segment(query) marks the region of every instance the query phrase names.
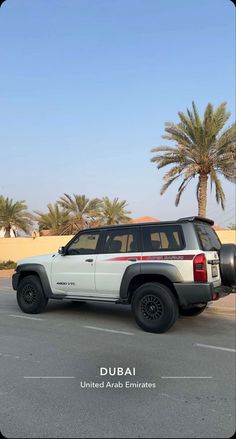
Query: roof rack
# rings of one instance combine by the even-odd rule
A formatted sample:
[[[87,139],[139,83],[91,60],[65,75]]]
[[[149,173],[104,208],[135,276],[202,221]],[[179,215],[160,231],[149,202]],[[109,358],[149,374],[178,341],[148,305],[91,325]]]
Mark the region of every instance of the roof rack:
[[[210,219],[204,217],[198,216],[193,216],[191,217],[187,217],[181,218],[176,221],[180,222],[184,222],[182,221],[186,222],[201,221],[207,223],[211,225],[214,225],[214,221]]]

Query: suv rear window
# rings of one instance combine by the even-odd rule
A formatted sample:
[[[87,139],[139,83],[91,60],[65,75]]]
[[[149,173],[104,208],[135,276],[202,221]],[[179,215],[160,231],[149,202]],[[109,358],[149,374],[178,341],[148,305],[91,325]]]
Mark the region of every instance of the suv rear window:
[[[202,223],[195,223],[195,227],[201,246],[203,251],[219,250],[221,247],[221,243],[217,235],[210,225]]]
[[[177,225],[171,225],[163,226],[155,225],[153,226],[148,226],[142,227],[143,245],[143,251],[148,252],[171,251],[175,251],[180,250],[184,248],[184,244],[181,226]]]
[[[104,246],[103,253],[120,253],[137,252],[138,250],[137,233],[137,229],[120,229],[110,230],[105,233],[105,242]]]

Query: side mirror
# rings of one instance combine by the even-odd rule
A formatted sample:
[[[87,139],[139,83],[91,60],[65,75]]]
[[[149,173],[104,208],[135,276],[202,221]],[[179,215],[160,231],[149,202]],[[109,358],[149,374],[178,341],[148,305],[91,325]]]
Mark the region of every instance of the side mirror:
[[[63,246],[61,247],[59,247],[58,252],[59,254],[64,256],[65,254],[65,247]]]

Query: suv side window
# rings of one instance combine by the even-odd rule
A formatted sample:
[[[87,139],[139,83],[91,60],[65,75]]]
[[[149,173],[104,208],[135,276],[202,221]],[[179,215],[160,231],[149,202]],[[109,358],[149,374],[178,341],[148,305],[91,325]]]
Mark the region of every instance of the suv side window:
[[[202,223],[195,223],[195,226],[197,233],[201,246],[204,251],[218,250],[221,248],[221,244],[219,239],[217,235],[210,225]]]
[[[78,235],[78,236],[67,249],[67,254],[70,255],[83,255],[92,254],[96,253],[97,245],[99,237],[99,232],[95,232],[97,233],[82,233]]]
[[[142,227],[143,247],[143,252],[166,251],[175,251],[180,250],[184,248],[184,244],[182,230],[181,226],[177,225],[171,225],[163,226],[155,225],[153,226],[148,226]]]
[[[105,234],[104,246],[103,253],[121,253],[138,252],[138,244],[137,229],[130,229],[110,230],[106,231]]]

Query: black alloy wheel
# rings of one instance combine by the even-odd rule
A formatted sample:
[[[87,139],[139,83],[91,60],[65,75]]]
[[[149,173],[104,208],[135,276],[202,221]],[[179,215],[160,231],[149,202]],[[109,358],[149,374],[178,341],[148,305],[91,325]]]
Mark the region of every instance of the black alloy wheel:
[[[21,280],[18,286],[17,293],[17,301],[20,308],[23,312],[32,314],[41,313],[45,308],[49,299],[45,295],[39,278],[35,275],[28,275]]]
[[[131,304],[132,310],[137,324],[143,329],[148,332],[159,333],[165,332],[173,326],[178,316],[178,305],[174,294],[170,288],[165,285],[158,282],[152,282],[141,285],[133,294]]]
[[[163,305],[161,301],[157,296],[151,294],[144,296],[141,300],[141,305],[140,303],[142,314],[143,312],[144,317],[150,320],[155,320],[161,317],[164,311]]]

